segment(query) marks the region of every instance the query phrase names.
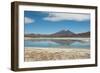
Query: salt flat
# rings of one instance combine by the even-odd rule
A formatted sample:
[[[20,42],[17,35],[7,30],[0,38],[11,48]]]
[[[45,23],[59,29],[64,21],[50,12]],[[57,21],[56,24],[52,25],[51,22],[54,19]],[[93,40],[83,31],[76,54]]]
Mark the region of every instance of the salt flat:
[[[47,48],[33,47],[27,47],[26,46],[24,55],[25,61],[29,62],[32,61],[39,61],[54,60],[63,60],[78,59],[86,59],[90,58],[90,49],[86,48],[88,49],[77,48],[79,49],[75,48]]]

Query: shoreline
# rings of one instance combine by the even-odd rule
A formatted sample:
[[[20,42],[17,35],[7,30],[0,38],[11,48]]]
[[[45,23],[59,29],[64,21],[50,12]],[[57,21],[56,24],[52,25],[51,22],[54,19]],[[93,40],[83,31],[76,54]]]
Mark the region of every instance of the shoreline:
[[[42,37],[38,38],[34,37],[36,38],[28,37],[24,37],[24,40],[39,40],[43,39],[50,40],[68,40],[66,39],[71,40],[90,40],[90,38],[86,37],[50,37],[52,38],[48,37]]]
[[[28,47],[25,47],[24,53],[25,51],[24,55],[25,61],[29,62],[32,61],[41,61],[56,60],[63,60],[78,59],[86,59],[90,58],[90,49],[86,48],[88,49],[83,49],[79,48],[81,49],[74,48],[68,49],[70,48],[60,48],[62,49],[58,48],[60,49],[56,48],[46,48],[32,47],[34,48],[30,47],[32,48]]]

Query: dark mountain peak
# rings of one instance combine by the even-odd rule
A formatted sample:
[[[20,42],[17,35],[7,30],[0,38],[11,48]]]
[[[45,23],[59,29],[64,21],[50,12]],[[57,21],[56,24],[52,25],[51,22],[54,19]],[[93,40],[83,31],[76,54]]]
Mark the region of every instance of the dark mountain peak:
[[[65,34],[69,35],[76,34],[74,33],[69,30],[63,30],[59,31],[53,34]]]
[[[63,31],[61,32],[66,31],[68,30],[65,29],[59,31]]]

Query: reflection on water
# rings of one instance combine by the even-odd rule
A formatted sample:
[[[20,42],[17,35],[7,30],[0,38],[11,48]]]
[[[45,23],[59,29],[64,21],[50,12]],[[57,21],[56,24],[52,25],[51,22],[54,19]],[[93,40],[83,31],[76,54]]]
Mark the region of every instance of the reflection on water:
[[[60,47],[69,48],[90,48],[90,41],[88,40],[89,41],[81,40],[25,40],[24,46],[27,47],[58,47],[62,48]]]

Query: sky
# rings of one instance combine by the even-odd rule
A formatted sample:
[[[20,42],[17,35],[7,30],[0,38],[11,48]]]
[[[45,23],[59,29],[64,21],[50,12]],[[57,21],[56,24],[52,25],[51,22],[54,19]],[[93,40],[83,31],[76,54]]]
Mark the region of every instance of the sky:
[[[86,32],[90,31],[90,14],[79,13],[75,13],[61,12],[49,12],[33,11],[24,11],[24,33],[27,34],[31,34],[29,33],[33,34],[31,33],[38,34],[50,34],[63,30],[69,30],[75,33],[79,33]]]

